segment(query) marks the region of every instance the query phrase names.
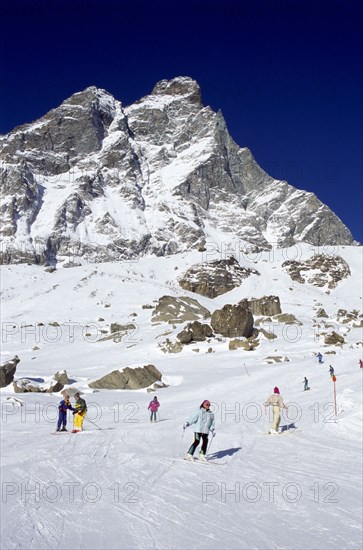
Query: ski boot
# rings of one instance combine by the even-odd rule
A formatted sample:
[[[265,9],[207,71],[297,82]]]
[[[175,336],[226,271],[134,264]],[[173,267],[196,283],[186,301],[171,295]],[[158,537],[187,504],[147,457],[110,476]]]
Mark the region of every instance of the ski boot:
[[[201,454],[200,452],[197,458],[199,461],[206,462],[207,460],[204,454],[204,453],[201,452]]]
[[[191,461],[193,461],[194,460],[192,455],[188,453],[187,453],[184,458],[184,460]]]

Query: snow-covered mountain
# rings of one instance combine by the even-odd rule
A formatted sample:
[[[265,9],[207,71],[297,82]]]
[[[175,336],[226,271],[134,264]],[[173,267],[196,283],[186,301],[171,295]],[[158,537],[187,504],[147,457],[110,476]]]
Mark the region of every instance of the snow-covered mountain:
[[[1,549],[100,549],[317,550],[362,549],[362,367],[362,250],[339,219],[314,196],[268,176],[254,160],[248,149],[238,147],[229,136],[222,115],[202,106],[198,84],[187,77],[157,83],[151,95],[126,108],[105,91],[92,88],[76,94],[35,123],[20,127],[1,139],[2,200],[1,319]],[[218,431],[208,450],[209,464],[189,463],[182,460],[193,439],[192,427],[183,432],[183,424],[205,398],[211,400]],[[104,376],[145,367],[160,374],[157,394],[161,405],[158,422],[151,425],[147,408],[154,386],[137,389],[105,389]],[[84,432],[53,434],[61,397],[59,384],[73,395],[79,389],[89,405]],[[266,435],[271,422],[263,404],[277,385],[288,407],[282,418],[283,434]],[[329,374],[330,364],[335,368],[336,386]],[[303,391],[305,376],[309,379],[309,391]],[[317,362],[317,352],[323,353],[323,364]]]
[[[54,264],[58,262],[108,261],[138,257],[146,254],[165,255],[204,247],[211,242],[223,243],[241,251],[269,249],[273,246],[286,247],[298,242],[306,242],[317,246],[355,244],[349,231],[334,213],[313,194],[295,188],[286,182],[273,179],[259,167],[248,148],[238,146],[229,134],[221,112],[216,113],[202,104],[199,85],[190,78],[180,77],[169,81],[164,80],[156,84],[151,94],[127,107],[103,90],[92,87],[75,94],[36,122],[19,127],[0,139],[2,263],[27,262]]]

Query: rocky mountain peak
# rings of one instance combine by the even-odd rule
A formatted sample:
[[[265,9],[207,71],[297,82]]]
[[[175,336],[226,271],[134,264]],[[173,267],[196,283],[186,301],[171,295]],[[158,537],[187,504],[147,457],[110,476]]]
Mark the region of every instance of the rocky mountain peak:
[[[230,136],[222,114],[202,105],[199,85],[191,78],[180,77],[158,82],[151,93],[126,108],[108,92],[93,86],[75,94],[35,122],[19,127],[0,139],[0,171],[2,214],[0,233],[3,239],[1,262],[74,263],[82,261],[112,261],[138,257],[144,254],[166,255],[203,247],[209,242],[219,241],[216,246],[229,246],[234,253],[269,249],[273,246],[287,247],[302,241],[317,245],[355,244],[350,232],[333,212],[312,194],[295,188],[284,181],[275,180],[260,168],[247,148],[240,148]]]
[[[190,101],[196,103],[202,105],[200,87],[196,81],[189,77],[177,77],[171,80],[162,80],[157,83],[154,87],[151,95],[161,95],[182,96],[185,98],[187,96]]]

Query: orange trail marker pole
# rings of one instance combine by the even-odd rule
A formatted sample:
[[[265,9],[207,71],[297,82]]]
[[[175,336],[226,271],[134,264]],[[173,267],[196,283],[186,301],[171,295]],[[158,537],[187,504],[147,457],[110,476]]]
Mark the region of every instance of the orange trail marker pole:
[[[332,377],[332,380],[334,384],[334,404],[335,412],[335,416],[337,416],[337,409],[336,392],[336,377],[334,374]]]

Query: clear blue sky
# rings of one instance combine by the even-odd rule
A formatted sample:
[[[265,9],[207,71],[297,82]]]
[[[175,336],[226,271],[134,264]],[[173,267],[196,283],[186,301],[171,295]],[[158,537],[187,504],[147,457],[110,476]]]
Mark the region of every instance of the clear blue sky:
[[[313,192],[336,213],[351,230],[354,237],[362,242],[362,135],[363,131],[362,2],[330,0],[217,0],[149,0],[1,0],[0,133],[6,133],[17,125],[36,119],[74,93],[92,84],[106,89],[126,105],[149,93],[158,80],[189,75],[201,84],[203,103],[223,112],[231,135],[239,145],[249,147],[260,165],[274,177],[287,180],[297,187]]]

